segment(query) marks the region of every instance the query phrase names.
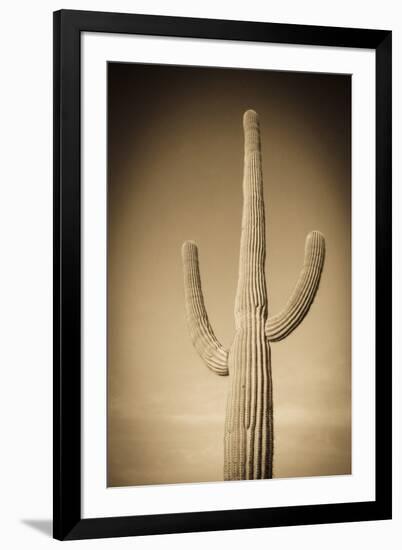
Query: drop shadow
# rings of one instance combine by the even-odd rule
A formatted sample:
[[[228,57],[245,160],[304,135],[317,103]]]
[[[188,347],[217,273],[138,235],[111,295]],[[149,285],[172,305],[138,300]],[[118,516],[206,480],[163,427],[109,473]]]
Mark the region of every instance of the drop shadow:
[[[48,537],[52,537],[52,520],[48,519],[42,519],[44,520],[36,519],[25,519],[21,520],[21,524],[22,523],[48,536]]]

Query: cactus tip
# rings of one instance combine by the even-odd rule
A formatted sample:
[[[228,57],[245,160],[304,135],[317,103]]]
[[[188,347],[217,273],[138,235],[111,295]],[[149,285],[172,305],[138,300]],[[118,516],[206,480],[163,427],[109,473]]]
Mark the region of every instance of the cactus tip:
[[[197,246],[196,242],[191,240],[188,240],[184,242],[182,246],[182,253],[183,257],[191,253],[197,253]]]
[[[313,230],[308,234],[308,238],[310,239],[314,237],[314,236],[320,239],[321,240],[325,240],[324,236],[321,232],[317,230]]]
[[[251,109],[249,109],[244,113],[243,118],[243,123],[244,127],[251,125],[255,125],[259,123],[259,118],[257,112]]]
[[[306,240],[305,245],[306,250],[310,248],[311,247],[316,246],[318,245],[324,252],[325,248],[325,238],[323,234],[319,231],[318,230],[314,230],[308,233]]]

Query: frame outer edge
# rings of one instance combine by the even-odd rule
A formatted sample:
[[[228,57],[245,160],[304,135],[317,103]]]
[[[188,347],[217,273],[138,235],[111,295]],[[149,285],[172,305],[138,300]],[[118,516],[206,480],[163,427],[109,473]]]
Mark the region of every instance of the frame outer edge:
[[[53,59],[54,147],[53,151],[54,203],[54,395],[53,403],[54,409],[53,427],[54,433],[54,450],[53,537],[63,541],[80,520],[81,508],[80,470],[81,466],[81,409],[80,312],[80,252],[80,144],[78,139],[80,126],[80,72],[74,70],[80,55],[80,36],[78,28],[70,25],[62,10],[53,14]]]
[[[385,519],[392,519],[392,33],[390,30],[376,49],[376,500],[381,516]]]
[[[201,19],[180,17],[67,10],[61,10],[53,13],[53,104],[54,252],[53,266],[54,274],[54,382],[54,450],[53,537],[64,540],[249,528],[390,519],[392,506],[391,385],[391,308],[392,304],[391,239],[392,126],[391,113],[391,31],[326,27]],[[257,509],[233,510],[156,515],[81,519],[81,343],[80,142],[80,33],[85,30],[92,32],[105,32],[248,40],[253,30],[255,41],[369,48],[376,49],[376,347],[376,501],[368,502]]]
[[[60,395],[60,375],[59,371],[60,353],[60,263],[60,230],[59,226],[60,218],[60,180],[59,176],[60,164],[60,137],[59,133],[60,127],[60,12],[53,12],[53,19],[53,538],[61,539],[61,476],[60,461],[61,451],[59,417]]]

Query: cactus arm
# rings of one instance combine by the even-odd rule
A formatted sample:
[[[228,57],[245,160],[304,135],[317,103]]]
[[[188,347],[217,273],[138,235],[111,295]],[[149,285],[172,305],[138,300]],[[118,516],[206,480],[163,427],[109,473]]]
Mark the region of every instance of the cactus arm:
[[[228,353],[218,341],[213,331],[209,322],[205,306],[202,292],[198,258],[198,250],[196,244],[191,241],[187,241],[183,244],[182,253],[184,276],[185,302],[187,323],[192,341],[195,348],[202,359],[209,368],[216,373],[223,376],[228,375]]]
[[[317,231],[310,232],[306,239],[304,265],[294,290],[283,311],[267,320],[265,333],[268,341],[280,341],[290,334],[302,321],[308,312],[315,298],[319,285],[325,257],[325,240],[323,235]]]

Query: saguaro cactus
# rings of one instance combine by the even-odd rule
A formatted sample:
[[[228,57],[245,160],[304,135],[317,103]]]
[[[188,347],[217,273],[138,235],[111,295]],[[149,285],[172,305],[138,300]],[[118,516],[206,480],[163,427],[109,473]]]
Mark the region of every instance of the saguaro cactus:
[[[225,350],[218,341],[209,322],[203,299],[199,269],[197,245],[192,241],[186,241],[182,248],[186,313],[189,330],[195,348],[208,367],[218,375],[230,375],[231,381],[227,404],[224,439],[224,480],[272,478],[274,444],[271,357],[270,342],[281,340],[290,334],[302,321],[314,300],[319,284],[325,256],[325,243],[323,235],[317,231],[310,232],[306,239],[304,265],[294,290],[283,311],[272,317],[268,317],[268,305],[265,275],[265,220],[259,120],[256,112],[249,110],[243,116],[245,143],[243,189],[243,207],[238,286],[235,301],[235,337],[229,350]]]

